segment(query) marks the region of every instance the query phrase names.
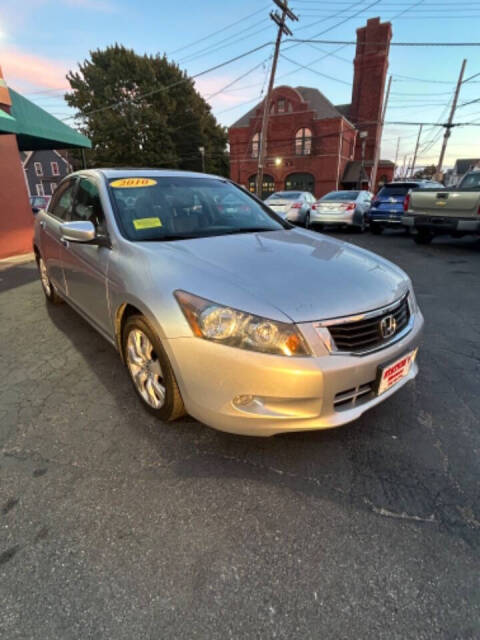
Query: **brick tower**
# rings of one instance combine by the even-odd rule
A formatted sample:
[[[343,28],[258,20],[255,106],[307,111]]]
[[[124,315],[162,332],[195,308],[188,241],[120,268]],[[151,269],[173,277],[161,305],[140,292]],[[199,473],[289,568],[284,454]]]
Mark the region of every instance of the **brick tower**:
[[[379,18],[368,19],[366,27],[357,29],[357,37],[356,54],[354,62],[354,79],[352,93],[352,102],[349,115],[351,120],[357,127],[358,131],[365,131],[369,134],[366,140],[365,160],[367,164],[373,162],[376,147],[380,140],[380,120],[383,107],[383,101],[388,64],[388,58],[392,31],[391,22],[381,23]],[[361,141],[358,135],[355,153],[355,160],[361,160]]]

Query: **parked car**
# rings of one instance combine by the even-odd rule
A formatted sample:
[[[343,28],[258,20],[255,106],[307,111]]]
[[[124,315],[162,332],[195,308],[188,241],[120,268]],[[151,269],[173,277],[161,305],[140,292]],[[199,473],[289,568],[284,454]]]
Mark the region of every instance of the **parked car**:
[[[235,433],[265,436],[283,432],[335,427],[351,421],[383,401],[417,375],[416,356],[424,321],[408,277],[399,267],[366,250],[290,225],[268,207],[225,178],[177,171],[95,169],[71,174],[60,183],[47,211],[41,211],[34,220],[34,248],[45,297],[53,304],[65,300],[119,351],[142,405],[162,420],[173,420],[187,412],[214,428]],[[225,201],[239,204],[236,213],[217,205]]]
[[[30,203],[32,211],[35,215],[39,210],[47,208],[51,198],[51,196],[30,196]]]
[[[419,189],[434,189],[438,190],[444,188],[442,184],[438,182],[426,180],[412,180],[408,181],[400,181],[388,183],[383,186],[373,200],[368,215],[370,226],[370,231],[375,234],[381,234],[385,227],[392,227],[404,229],[403,223],[404,205],[407,194],[412,190]]]
[[[408,194],[404,204],[406,212],[404,216],[404,224],[410,229],[415,229],[417,232],[414,238],[418,244],[429,244],[435,236],[445,234],[455,237],[461,237],[468,234],[480,234],[480,170],[474,170],[466,174],[455,188],[433,191],[429,189],[416,189]]]
[[[342,226],[353,227],[362,232],[365,230],[367,222],[367,213],[369,209],[373,194],[367,191],[333,191],[320,198],[313,206],[308,220],[307,218],[307,227],[331,225],[338,225]]]
[[[273,211],[285,219],[292,223],[305,225],[307,219],[309,215],[312,206],[316,200],[314,196],[310,192],[294,191],[284,191],[282,192],[277,192],[268,197],[265,202]]]

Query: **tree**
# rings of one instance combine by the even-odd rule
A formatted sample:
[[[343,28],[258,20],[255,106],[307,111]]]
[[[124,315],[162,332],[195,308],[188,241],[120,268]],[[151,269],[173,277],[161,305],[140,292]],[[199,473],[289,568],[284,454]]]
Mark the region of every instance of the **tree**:
[[[82,132],[92,140],[93,149],[88,154],[88,166],[146,166],[201,170],[202,162],[199,147],[205,147],[206,172],[228,175],[227,130],[217,123],[208,104],[195,89],[193,80],[173,62],[169,62],[165,56],[142,56],[120,45],[116,44],[105,49],[91,52],[91,59],[79,64],[79,71],[69,72],[67,77],[72,90],[65,97],[67,103],[78,111],[78,118]]]

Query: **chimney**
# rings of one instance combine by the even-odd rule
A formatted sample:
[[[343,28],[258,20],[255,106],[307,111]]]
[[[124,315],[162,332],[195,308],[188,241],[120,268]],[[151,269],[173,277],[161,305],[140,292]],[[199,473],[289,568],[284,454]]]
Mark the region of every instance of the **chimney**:
[[[380,17],[368,19],[365,27],[357,29],[357,37],[356,54],[354,62],[354,79],[352,93],[352,103],[350,111],[350,118],[356,126],[359,131],[367,131],[367,137],[365,157],[366,162],[373,162],[376,146],[379,142],[380,124],[388,65],[389,48],[392,35],[392,26],[390,22],[380,23]],[[355,156],[358,161],[361,157],[361,141],[358,139]]]

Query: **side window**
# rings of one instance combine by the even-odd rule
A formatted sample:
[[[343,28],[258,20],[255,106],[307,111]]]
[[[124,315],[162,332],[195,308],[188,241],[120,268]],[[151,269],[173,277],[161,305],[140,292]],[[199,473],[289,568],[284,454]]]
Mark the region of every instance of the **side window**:
[[[62,220],[68,220],[71,211],[75,186],[75,182],[69,181],[62,184],[55,193],[51,201],[50,206],[48,211],[54,216]]]
[[[103,210],[101,205],[99,193],[97,185],[89,179],[85,178],[80,178],[71,217],[71,220],[86,221],[91,221],[100,233],[105,233],[105,219]]]

